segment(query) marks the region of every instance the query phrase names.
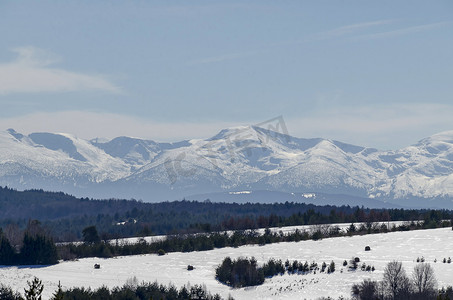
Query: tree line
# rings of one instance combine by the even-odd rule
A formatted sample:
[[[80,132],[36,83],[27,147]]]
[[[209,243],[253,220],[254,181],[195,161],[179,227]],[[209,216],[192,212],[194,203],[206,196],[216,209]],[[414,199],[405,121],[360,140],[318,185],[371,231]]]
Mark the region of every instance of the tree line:
[[[110,289],[104,286],[97,289],[75,287],[64,290],[59,283],[57,290],[51,296],[50,300],[83,300],[87,299],[98,300],[147,300],[151,299],[172,300],[187,300],[191,299],[208,300],[219,300],[224,299],[219,295],[209,293],[203,285],[183,286],[178,289],[173,285],[165,286],[156,282],[152,283],[145,283],[147,282],[138,283],[137,279],[134,277],[128,280],[122,287],[117,287]],[[36,300],[41,299],[44,286],[41,280],[35,277],[32,281],[27,281],[27,288],[24,289],[24,297],[19,291],[14,291],[11,287],[0,285],[0,299],[5,300]],[[230,296],[227,300],[234,300]]]
[[[389,228],[386,223],[380,223],[376,222],[356,224],[352,223],[345,232],[340,230],[339,226],[335,225],[317,225],[313,226],[308,230],[301,230],[297,229],[291,232],[285,233],[281,231],[273,231],[266,229],[262,235],[257,230],[239,230],[232,232],[216,232],[201,234],[178,235],[168,236],[164,239],[152,242],[146,242],[143,238],[136,243],[117,243],[113,241],[106,242],[101,240],[97,235],[96,226],[90,226],[90,231],[96,231],[89,236],[95,236],[84,243],[72,243],[60,245],[58,247],[61,259],[71,259],[87,257],[108,257],[129,255],[150,254],[164,254],[170,252],[181,252],[204,251],[211,250],[215,248],[233,247],[237,247],[245,245],[264,245],[273,243],[288,242],[297,242],[307,240],[315,240],[332,237],[359,235],[377,233],[382,233],[394,231],[403,231],[429,228],[433,226],[431,221],[422,222],[409,222],[403,223],[398,226],[394,225]],[[440,221],[436,223],[436,227],[447,227],[451,226],[451,221]]]

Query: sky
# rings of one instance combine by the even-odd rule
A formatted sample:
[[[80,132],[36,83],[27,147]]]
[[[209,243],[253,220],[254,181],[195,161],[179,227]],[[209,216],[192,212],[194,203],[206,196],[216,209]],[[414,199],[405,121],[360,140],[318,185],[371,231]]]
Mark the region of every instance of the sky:
[[[23,133],[43,131],[71,133],[81,138],[131,136],[161,141],[176,141],[195,138],[208,138],[226,127],[257,124],[281,115],[290,135],[306,138],[321,137],[384,150],[405,147],[435,133],[453,130],[453,1],[367,1],[359,0],[337,1],[109,1],[25,1],[0,1],[0,130],[11,128]]]

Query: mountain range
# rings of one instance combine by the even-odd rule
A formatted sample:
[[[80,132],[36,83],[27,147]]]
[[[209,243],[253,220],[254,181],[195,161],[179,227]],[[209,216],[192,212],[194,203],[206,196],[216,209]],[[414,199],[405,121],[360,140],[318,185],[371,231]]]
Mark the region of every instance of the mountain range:
[[[57,133],[32,133],[26,136],[11,129],[0,132],[0,185],[20,189],[41,189],[65,192],[84,197],[141,199],[145,201],[164,201],[184,198],[202,200],[213,198],[223,201],[232,201],[236,199],[270,202],[291,199],[316,203],[316,199],[327,199],[335,205],[335,198],[362,199],[368,203],[375,201],[375,206],[443,207],[453,208],[453,131],[443,132],[424,139],[413,145],[398,150],[384,151],[321,138],[302,139],[256,126],[242,126],[223,130],[209,139],[188,140],[175,143],[160,143],[149,140],[127,137],[118,137],[108,141],[97,139],[85,140],[69,134]]]

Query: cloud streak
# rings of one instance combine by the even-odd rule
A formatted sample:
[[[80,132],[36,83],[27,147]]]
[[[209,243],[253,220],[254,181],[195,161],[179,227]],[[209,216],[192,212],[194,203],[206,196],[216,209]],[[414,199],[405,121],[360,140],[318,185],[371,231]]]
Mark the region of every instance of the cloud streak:
[[[20,93],[65,92],[94,90],[112,93],[121,93],[121,89],[100,75],[92,75],[74,72],[52,67],[50,66],[60,61],[60,59],[48,52],[38,48],[32,47],[20,47],[12,50],[17,54],[17,58],[13,61],[8,63],[0,63],[0,95]]]
[[[452,24],[452,22],[438,22],[436,23],[413,26],[389,31],[370,34],[361,35],[354,38],[355,39],[360,40],[381,39],[385,38],[389,38],[411,34],[434,29],[448,25]]]
[[[387,19],[383,20],[357,23],[343,26],[330,30],[316,34],[315,37],[318,39],[326,39],[335,37],[339,37],[357,32],[366,29],[390,24],[395,22],[395,20]]]

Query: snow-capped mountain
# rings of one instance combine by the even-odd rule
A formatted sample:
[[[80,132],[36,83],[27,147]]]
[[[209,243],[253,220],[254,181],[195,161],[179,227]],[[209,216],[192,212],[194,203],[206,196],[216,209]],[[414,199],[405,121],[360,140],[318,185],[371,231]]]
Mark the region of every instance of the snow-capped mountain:
[[[453,192],[453,131],[440,133],[424,139],[414,145],[395,151],[380,151],[326,139],[301,139],[253,126],[224,129],[213,137],[205,140],[192,140],[175,143],[163,143],[128,137],[120,137],[104,142],[97,139],[87,141],[68,134],[38,133],[23,135],[11,129],[0,133],[0,184],[20,189],[38,188],[63,191],[77,195],[93,197],[138,198],[148,201],[173,200],[195,194],[220,193],[230,191],[260,191],[299,192],[341,194],[375,199],[413,206],[452,206]]]

